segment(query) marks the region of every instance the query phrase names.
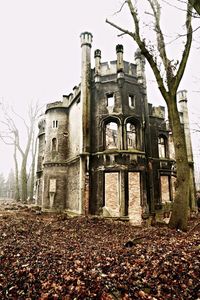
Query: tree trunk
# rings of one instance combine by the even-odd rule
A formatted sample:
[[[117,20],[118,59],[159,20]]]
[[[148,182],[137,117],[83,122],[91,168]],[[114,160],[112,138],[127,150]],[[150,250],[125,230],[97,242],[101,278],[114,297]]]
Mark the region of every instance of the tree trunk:
[[[200,15],[200,1],[198,0],[189,0],[190,3],[199,15]]]
[[[20,201],[20,197],[19,182],[18,166],[18,164],[16,152],[16,145],[14,145],[14,153],[13,158],[14,156],[15,170],[15,193],[14,198],[16,201]]]
[[[24,156],[23,158],[21,168],[21,177],[20,175],[21,183],[21,198],[23,203],[26,203],[27,201],[27,179],[26,166],[26,162],[27,160]]]
[[[187,229],[188,214],[189,208],[189,182],[190,178],[189,173],[190,172],[189,167],[187,156],[187,152],[184,131],[183,126],[180,121],[179,114],[177,107],[176,96],[173,96],[168,102],[168,107],[169,119],[173,135],[173,139],[175,147],[175,153],[177,173],[176,185],[175,188],[176,190],[172,213],[169,224],[170,228],[178,228],[181,230],[186,231]]]

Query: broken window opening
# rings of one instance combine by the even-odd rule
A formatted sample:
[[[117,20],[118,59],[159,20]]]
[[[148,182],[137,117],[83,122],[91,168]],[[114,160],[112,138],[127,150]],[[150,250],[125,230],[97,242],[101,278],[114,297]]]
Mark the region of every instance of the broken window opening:
[[[129,107],[134,108],[135,106],[135,95],[130,95],[128,96],[129,102]]]
[[[162,136],[159,136],[158,139],[158,150],[159,158],[166,158],[167,154],[167,149],[166,145],[167,141],[166,137]]]
[[[110,94],[108,95],[107,96],[107,107],[114,107],[114,94]]]
[[[127,144],[127,148],[130,149],[135,149],[136,147],[136,127],[133,123],[129,122],[126,124],[126,128]]]
[[[118,127],[117,123],[113,122],[109,122],[111,123],[107,123],[105,132],[106,136],[106,149],[114,149],[118,148]]]

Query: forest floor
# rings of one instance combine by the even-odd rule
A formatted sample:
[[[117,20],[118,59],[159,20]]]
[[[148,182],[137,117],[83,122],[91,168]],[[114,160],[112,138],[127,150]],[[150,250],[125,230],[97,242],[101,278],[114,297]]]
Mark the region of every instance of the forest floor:
[[[200,224],[200,216],[197,215],[190,220],[189,229],[187,233],[170,229],[165,226],[158,226],[145,228],[133,227],[129,223],[88,217],[70,217],[62,214],[56,215],[44,213],[30,207],[4,203],[0,207],[0,299],[12,299],[27,300],[38,299],[42,300],[53,299],[75,300],[82,299],[86,300],[93,299],[107,300],[150,299],[155,300],[180,299],[195,300],[200,299]]]

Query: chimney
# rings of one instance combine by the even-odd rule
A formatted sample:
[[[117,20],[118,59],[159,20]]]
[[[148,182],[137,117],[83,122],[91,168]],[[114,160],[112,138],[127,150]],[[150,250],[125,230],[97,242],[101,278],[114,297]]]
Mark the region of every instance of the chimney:
[[[116,46],[117,62],[117,70],[118,74],[119,72],[123,72],[124,70],[123,54],[123,45],[119,44]]]
[[[101,67],[101,50],[97,49],[96,49],[94,53],[95,63],[95,76],[100,75]]]
[[[141,53],[140,49],[137,49],[136,53],[135,51],[135,60],[137,67],[136,71],[137,73],[138,83],[142,84],[144,88],[146,88],[146,84],[145,67],[145,59],[143,55]]]
[[[125,80],[124,75],[124,69],[123,52],[123,45],[119,44],[116,46],[117,62],[117,80],[119,87],[122,87],[124,83]]]
[[[81,117],[82,121],[81,128],[81,139],[80,144],[82,153],[83,152],[88,152],[89,150],[90,140],[89,136],[90,116],[90,91],[91,69],[91,56],[92,38],[92,34],[88,32],[84,32],[80,34],[81,42],[82,53],[81,70]]]

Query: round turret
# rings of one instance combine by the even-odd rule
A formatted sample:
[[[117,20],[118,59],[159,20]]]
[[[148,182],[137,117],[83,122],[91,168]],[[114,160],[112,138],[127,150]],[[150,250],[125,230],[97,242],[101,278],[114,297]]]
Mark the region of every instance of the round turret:
[[[67,130],[67,125],[68,119],[66,111],[66,107],[59,106],[55,105],[55,108],[52,104],[50,109],[49,107],[46,112],[46,142],[45,149],[44,162],[61,162],[66,159],[67,155],[67,139],[68,135]]]
[[[80,36],[81,40],[81,47],[85,45],[89,46],[90,48],[92,45],[92,39],[93,37],[91,33],[89,32],[83,32],[83,34],[82,32]]]

